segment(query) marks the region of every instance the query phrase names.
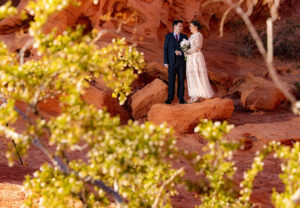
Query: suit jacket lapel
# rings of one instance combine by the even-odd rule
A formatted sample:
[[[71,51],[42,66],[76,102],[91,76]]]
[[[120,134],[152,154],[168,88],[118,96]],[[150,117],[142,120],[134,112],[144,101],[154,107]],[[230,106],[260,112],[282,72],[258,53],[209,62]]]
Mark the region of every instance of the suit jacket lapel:
[[[181,42],[183,40],[183,36],[180,32],[179,42]]]
[[[170,33],[171,35],[171,39],[173,43],[174,49],[176,48],[176,42],[177,42],[175,38],[174,33]]]
[[[175,33],[171,33],[172,39],[174,41],[176,41],[174,34]]]

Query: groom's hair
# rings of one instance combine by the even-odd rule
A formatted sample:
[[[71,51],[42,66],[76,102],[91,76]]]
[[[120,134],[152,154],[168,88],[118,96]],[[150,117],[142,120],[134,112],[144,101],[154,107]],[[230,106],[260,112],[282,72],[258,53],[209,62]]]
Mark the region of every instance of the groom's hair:
[[[174,20],[173,23],[173,27],[177,25],[179,23],[183,23],[183,21],[181,20]]]

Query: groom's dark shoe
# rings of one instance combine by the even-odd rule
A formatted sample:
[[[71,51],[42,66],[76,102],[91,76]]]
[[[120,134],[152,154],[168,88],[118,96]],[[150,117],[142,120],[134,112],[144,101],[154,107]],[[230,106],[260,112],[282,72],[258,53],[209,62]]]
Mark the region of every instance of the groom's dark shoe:
[[[184,100],[180,100],[180,104],[186,104],[188,103]]]
[[[167,104],[171,104],[172,101],[168,99],[163,103]]]

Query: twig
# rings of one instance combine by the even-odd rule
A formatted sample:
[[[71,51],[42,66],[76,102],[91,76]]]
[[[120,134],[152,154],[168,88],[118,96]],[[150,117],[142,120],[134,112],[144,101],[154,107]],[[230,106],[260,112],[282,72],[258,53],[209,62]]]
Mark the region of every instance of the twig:
[[[122,21],[119,20],[119,19],[112,17],[110,17],[110,20],[115,20],[119,22],[118,26],[116,30],[108,29],[102,29],[98,32],[97,36],[93,39],[92,43],[94,44],[100,39],[101,39],[102,36],[106,34],[111,33],[120,35],[123,25],[126,25],[127,24],[137,15],[136,12],[132,13],[126,20]],[[133,38],[130,38],[130,39],[133,43],[135,42]]]
[[[168,180],[163,183],[163,184],[160,188],[158,193],[152,206],[152,208],[154,208],[158,207],[161,195],[165,187],[171,183],[173,181],[174,181],[175,178],[182,173],[183,173],[184,169],[185,168],[181,168],[175,172],[173,176],[168,179]]]
[[[21,50],[20,51],[20,65],[21,67],[24,63],[24,56],[25,52],[29,46],[33,44],[34,42],[34,40],[28,40]]]
[[[293,195],[291,199],[292,199],[292,201],[298,205],[300,205],[300,188],[297,189],[297,190]]]
[[[13,139],[12,138],[12,142],[16,151],[17,155],[21,165],[23,166],[23,162],[21,157],[18,151],[15,143]]]
[[[220,25],[220,34],[221,38],[223,35],[223,31],[224,25],[226,18],[230,12],[234,9],[234,6],[230,6],[225,12],[223,16],[222,17]]]
[[[222,17],[220,25],[220,35],[222,38],[223,34],[223,31],[226,18],[230,12],[234,9],[236,5],[231,5],[225,12]],[[235,4],[237,4],[238,7],[244,0],[239,0],[239,2]]]

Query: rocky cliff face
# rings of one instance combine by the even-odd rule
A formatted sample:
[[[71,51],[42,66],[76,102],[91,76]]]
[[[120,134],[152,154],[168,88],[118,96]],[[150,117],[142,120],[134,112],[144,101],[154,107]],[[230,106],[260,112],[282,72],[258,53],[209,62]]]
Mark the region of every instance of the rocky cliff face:
[[[172,31],[172,21],[175,19],[180,19],[184,21],[184,33],[189,34],[189,22],[194,19],[198,19],[204,27],[202,32],[206,38],[217,30],[221,19],[228,6],[223,3],[217,3],[209,4],[204,7],[205,0],[99,0],[97,4],[89,0],[76,0],[82,2],[80,7],[71,6],[58,13],[53,14],[44,28],[44,32],[48,32],[55,27],[60,32],[64,31],[67,27],[73,27],[79,24],[86,25],[86,30],[89,31],[94,28],[117,29],[120,20],[125,20],[134,15],[132,20],[123,25],[122,30],[122,36],[135,34],[139,39],[149,43],[161,43],[166,33]],[[27,20],[23,21],[16,16],[0,20],[0,35],[4,35],[11,34],[19,30],[28,28],[29,24],[33,17],[29,17]],[[262,6],[262,1],[259,1],[258,6],[255,7],[251,18],[255,21],[262,21],[262,20],[267,11],[266,6]],[[297,2],[297,0],[281,0],[281,13],[288,14]],[[241,20],[235,12],[231,12],[226,19],[225,26]],[[12,4],[20,10],[24,9],[29,0],[13,0]],[[100,18],[109,13],[114,18],[109,21],[104,21]],[[0,0],[0,5],[4,4],[8,0]]]
[[[205,30],[212,29],[216,29],[219,22],[223,14],[228,7],[223,3],[216,3],[207,5],[204,10],[201,10],[203,3],[207,0],[100,0],[96,5],[92,1],[80,0],[82,4],[78,7],[71,6],[63,10],[62,12],[54,14],[48,22],[45,28],[46,32],[50,30],[51,28],[56,27],[61,31],[65,30],[67,27],[76,25],[78,23],[82,23],[94,28],[108,28],[113,29],[118,26],[116,21],[114,20],[106,22],[101,21],[101,16],[110,13],[116,19],[126,18],[133,14],[136,14],[135,22],[131,21],[123,27],[124,32],[135,33],[147,39],[158,40],[163,40],[163,35],[172,30],[172,21],[175,19],[180,19],[187,23],[194,19],[198,19],[204,26]],[[7,34],[12,32],[22,26],[22,21],[16,17],[0,21],[0,34]],[[12,4],[20,10],[24,8],[28,1],[29,0],[14,0]],[[233,12],[228,15],[227,22],[233,21],[236,17],[236,14]],[[185,32],[188,32],[188,24],[185,24]],[[8,0],[1,0],[0,5],[6,2]],[[117,16],[121,12],[126,16]],[[253,14],[257,14],[256,10]],[[261,8],[257,10],[260,12]]]

